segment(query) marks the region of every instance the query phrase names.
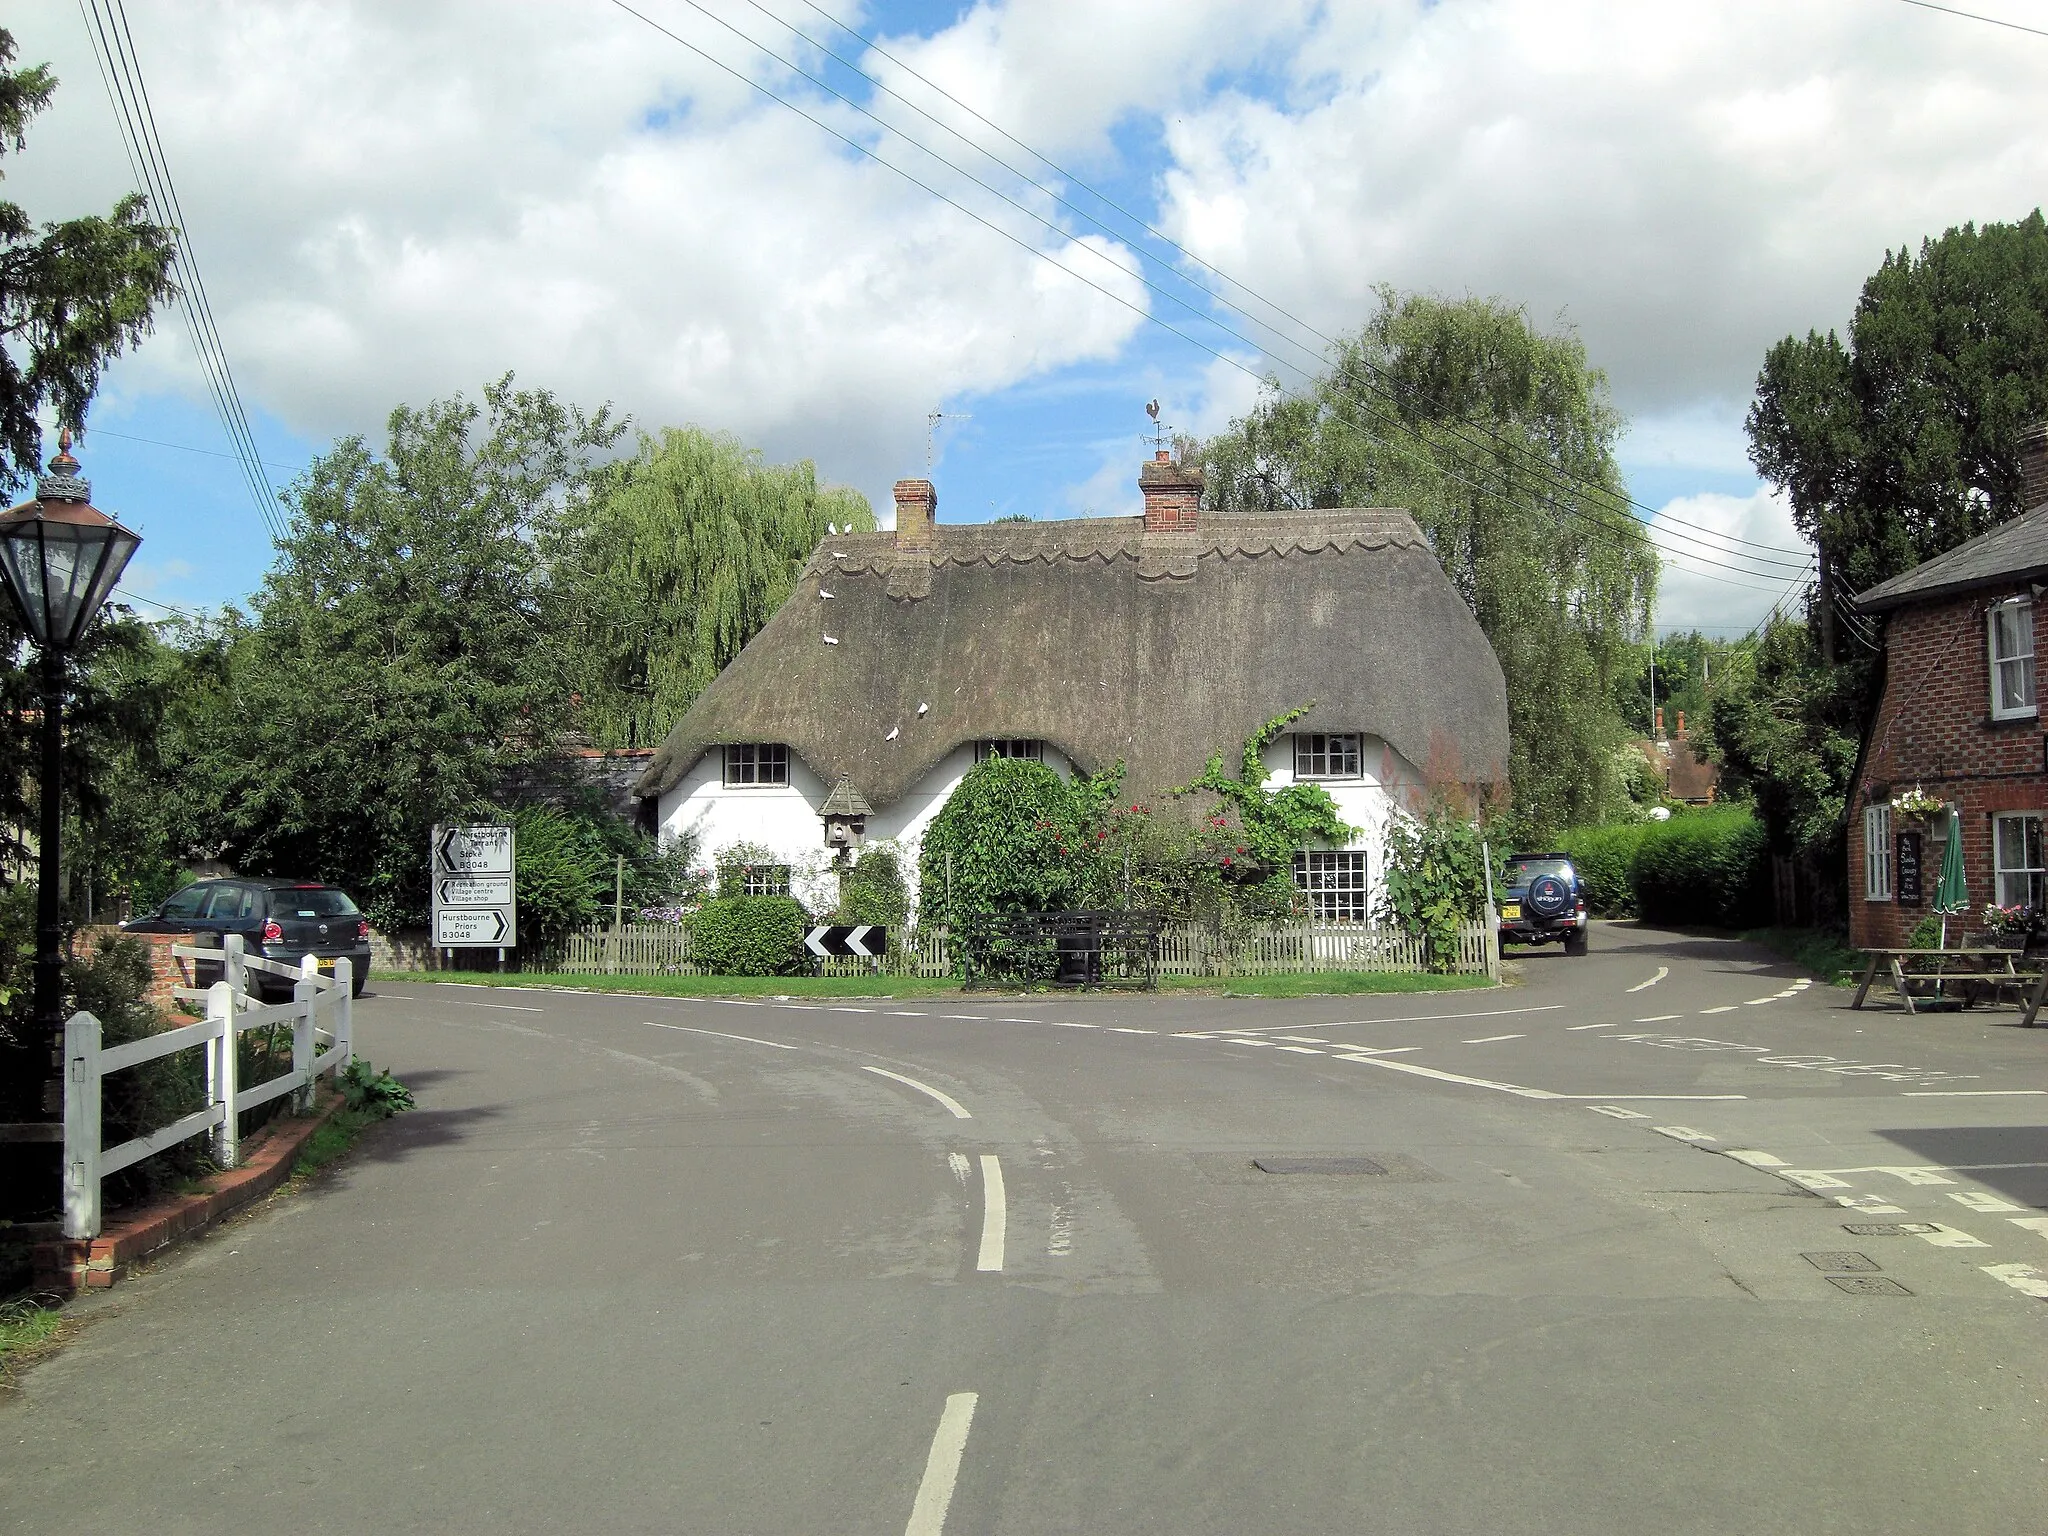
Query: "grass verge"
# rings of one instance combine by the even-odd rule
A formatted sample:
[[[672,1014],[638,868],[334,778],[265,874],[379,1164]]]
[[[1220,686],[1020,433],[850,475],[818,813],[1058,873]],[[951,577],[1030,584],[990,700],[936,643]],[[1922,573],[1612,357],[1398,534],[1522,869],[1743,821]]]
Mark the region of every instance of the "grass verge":
[[[1848,945],[1845,929],[1837,927],[1804,928],[1766,927],[1740,932],[1741,939],[1761,945],[1833,986],[1854,985],[1869,957]]]
[[[958,980],[889,976],[845,977],[732,977],[672,975],[598,975],[579,973],[514,973],[439,971],[435,972],[390,972],[377,979],[396,982],[447,983],[513,988],[534,988],[626,993],[674,997],[731,996],[854,997],[904,997],[959,992]]]
[[[726,996],[815,997],[915,997],[941,994],[966,995],[957,980],[902,977],[729,977],[469,972],[395,972],[383,978],[392,981],[554,989],[680,997]],[[1161,991],[1222,993],[1231,996],[1286,997],[1335,994],[1432,992],[1490,985],[1486,977],[1342,971],[1244,977],[1161,977]]]
[[[1161,991],[1190,992],[1217,992],[1224,996],[1282,998],[1318,995],[1423,993],[1491,986],[1491,980],[1484,976],[1342,971],[1228,977],[1162,977]]]
[[[58,1311],[31,1297],[0,1303],[0,1390],[10,1385],[13,1374],[58,1349],[75,1326]]]
[[[344,1155],[368,1126],[388,1117],[384,1114],[367,1110],[341,1108],[316,1129],[300,1149],[293,1166],[293,1179],[311,1176]]]

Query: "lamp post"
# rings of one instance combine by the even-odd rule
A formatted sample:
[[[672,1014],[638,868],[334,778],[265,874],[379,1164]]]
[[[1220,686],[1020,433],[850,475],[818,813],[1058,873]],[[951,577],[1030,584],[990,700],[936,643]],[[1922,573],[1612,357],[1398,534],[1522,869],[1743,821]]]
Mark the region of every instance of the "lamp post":
[[[36,498],[0,515],[0,572],[27,630],[40,649],[41,735],[38,906],[33,982],[33,1023],[47,1043],[55,1067],[62,1035],[62,923],[60,907],[61,760],[65,659],[107,599],[140,542],[140,537],[89,504],[90,490],[70,452],[71,434],[66,428],[47,474],[38,479]],[[53,1072],[44,1089],[44,1112],[61,1111],[61,1082]]]

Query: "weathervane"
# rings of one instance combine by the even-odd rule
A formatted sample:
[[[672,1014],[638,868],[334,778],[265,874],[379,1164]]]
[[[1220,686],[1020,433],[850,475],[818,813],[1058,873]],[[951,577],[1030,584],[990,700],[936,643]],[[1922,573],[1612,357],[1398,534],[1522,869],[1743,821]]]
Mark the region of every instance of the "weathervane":
[[[1165,453],[1168,434],[1173,430],[1160,419],[1161,409],[1159,401],[1155,398],[1145,406],[1146,413],[1154,424],[1153,441],[1156,454]]]

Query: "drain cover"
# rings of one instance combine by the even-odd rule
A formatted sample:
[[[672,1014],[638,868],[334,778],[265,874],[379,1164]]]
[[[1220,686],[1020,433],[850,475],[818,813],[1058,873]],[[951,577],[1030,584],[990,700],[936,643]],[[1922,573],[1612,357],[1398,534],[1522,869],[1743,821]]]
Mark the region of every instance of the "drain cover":
[[[1844,1225],[1844,1230],[1852,1235],[1865,1236],[1891,1236],[1924,1234],[1938,1229],[1931,1223],[1858,1223]]]
[[[1263,1156],[1253,1159],[1253,1166],[1265,1173],[1278,1175],[1297,1174],[1342,1175],[1384,1175],[1389,1171],[1381,1164],[1365,1157],[1309,1157]]]
[[[1912,1295],[1910,1291],[1896,1281],[1882,1275],[1852,1274],[1831,1274],[1825,1277],[1840,1289],[1851,1294],[1864,1295]]]
[[[1826,1271],[1849,1272],[1877,1272],[1882,1268],[1868,1257],[1858,1252],[1805,1252],[1802,1257],[1819,1269]]]

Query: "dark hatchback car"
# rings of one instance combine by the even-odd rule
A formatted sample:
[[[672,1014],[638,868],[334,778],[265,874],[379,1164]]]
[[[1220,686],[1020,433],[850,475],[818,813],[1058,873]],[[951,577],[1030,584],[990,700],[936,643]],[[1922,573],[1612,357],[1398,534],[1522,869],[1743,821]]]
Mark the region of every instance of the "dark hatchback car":
[[[1568,856],[1560,853],[1516,854],[1506,860],[1507,889],[1500,905],[1499,934],[1502,943],[1537,944],[1561,940],[1566,954],[1579,957],[1587,953],[1589,921],[1583,885]]]
[[[346,958],[351,962],[352,994],[361,995],[370,966],[370,926],[345,891],[315,882],[236,877],[198,881],[173,893],[157,910],[123,924],[124,931],[208,935],[241,934],[248,954],[296,966],[309,954],[316,956],[323,971],[332,973],[335,959]],[[257,991],[289,994],[290,984],[281,978],[261,975]]]

